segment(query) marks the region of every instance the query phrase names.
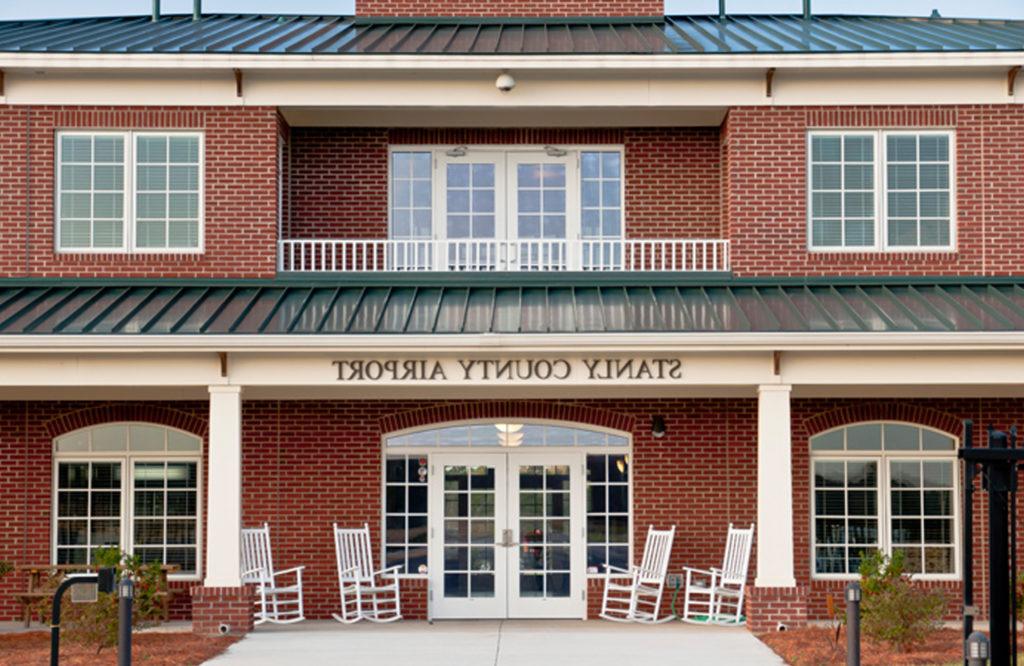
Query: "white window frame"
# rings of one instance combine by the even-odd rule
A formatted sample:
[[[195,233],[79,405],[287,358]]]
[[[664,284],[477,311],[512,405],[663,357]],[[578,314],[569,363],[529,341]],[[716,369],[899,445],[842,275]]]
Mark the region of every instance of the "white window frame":
[[[809,553],[811,577],[815,580],[858,580],[858,574],[817,573],[815,565],[816,533],[814,497],[814,463],[820,461],[878,461],[877,491],[881,496],[877,498],[878,549],[890,557],[892,553],[891,533],[892,525],[890,473],[890,461],[901,461],[941,460],[950,462],[953,470],[952,486],[953,506],[953,572],[944,574],[912,573],[913,580],[930,581],[961,581],[961,550],[962,546],[961,527],[961,472],[956,452],[960,439],[947,432],[917,423],[895,420],[873,420],[848,423],[816,433],[808,438],[809,464],[808,490],[809,494]],[[815,451],[810,450],[810,440],[821,435],[853,426],[874,425],[903,425],[935,432],[953,440],[954,448],[949,451],[886,451],[882,449],[858,451],[841,450]]]
[[[196,464],[197,473],[196,496],[196,572],[168,574],[168,581],[200,581],[203,577],[204,552],[203,548],[204,522],[203,510],[204,499],[202,438],[190,432],[159,424],[140,421],[120,421],[101,423],[64,433],[52,440],[51,489],[51,539],[50,562],[56,566],[58,543],[58,503],[59,465],[63,463],[93,463],[116,462],[122,465],[121,484],[121,505],[119,519],[121,523],[120,548],[122,552],[134,554],[134,462],[191,462]],[[131,451],[57,452],[57,440],[75,432],[88,430],[98,427],[141,425],[179,432],[200,440],[200,451],[195,453]]]
[[[388,455],[428,458],[428,468],[433,467],[433,454],[447,454],[464,452],[468,455],[506,452],[510,450],[502,447],[461,446],[387,446],[388,438],[416,432],[468,425],[490,425],[505,421],[534,425],[550,425],[606,433],[626,438],[627,446],[554,446],[524,447],[516,449],[525,453],[573,453],[582,455],[583,474],[581,487],[574,491],[584,493],[583,504],[582,544],[585,555],[587,546],[586,520],[588,514],[586,510],[586,455],[626,455],[628,462],[628,559],[631,564],[634,556],[635,478],[632,433],[578,422],[510,417],[448,421],[388,432],[381,435],[380,492],[380,537],[379,555],[381,563],[385,562],[386,544],[386,468]],[[429,580],[431,563],[428,558],[428,574],[400,574],[399,578]],[[609,577],[609,573],[590,573],[583,571],[587,579],[601,579]],[[428,494],[428,529],[434,517],[430,514]]]
[[[203,254],[205,250],[205,132],[192,130],[125,130],[121,131],[99,130],[59,130],[56,134],[54,181],[54,251],[59,254]],[[192,137],[197,137],[199,148],[198,175],[198,243],[196,248],[173,247],[159,248],[140,247],[136,246],[135,191],[136,170],[135,149],[137,137],[170,135]],[[99,248],[63,248],[60,241],[61,235],[62,143],[64,136],[99,136],[124,137],[123,171],[124,202],[123,206],[124,222],[121,247]]]
[[[621,237],[625,240],[627,214],[625,193],[627,170],[624,144],[574,144],[556,146],[560,150],[566,151],[566,159],[574,160],[576,166],[567,172],[566,195],[566,240],[570,241],[582,239],[582,221],[581,152],[617,152],[620,157],[621,172],[620,183]],[[497,189],[504,192],[505,202],[496,202],[495,231],[505,229],[505,237],[498,236],[497,240],[514,240],[518,237],[513,228],[516,193],[511,185],[514,158],[528,159],[531,154],[550,161],[545,145],[474,144],[465,147],[467,160],[478,154],[484,159],[503,153],[504,158],[495,175],[503,175],[505,182]],[[393,154],[405,152],[427,152],[432,154],[432,240],[446,239],[446,226],[442,224],[446,206],[445,184],[440,171],[443,164],[454,162],[447,154],[454,146],[430,144],[394,144],[389,146],[388,163],[388,239],[394,238],[393,209]]]
[[[954,129],[911,128],[863,129],[815,129],[808,132],[805,150],[806,198],[806,246],[809,253],[860,253],[873,252],[896,253],[953,253],[957,251],[957,230],[956,133]],[[947,136],[949,144],[949,244],[944,246],[921,246],[889,245],[888,240],[888,194],[886,140],[887,136],[896,134],[930,135]],[[814,137],[827,136],[873,136],[874,145],[874,227],[875,241],[872,245],[856,246],[814,246],[813,241],[813,167],[812,142]]]

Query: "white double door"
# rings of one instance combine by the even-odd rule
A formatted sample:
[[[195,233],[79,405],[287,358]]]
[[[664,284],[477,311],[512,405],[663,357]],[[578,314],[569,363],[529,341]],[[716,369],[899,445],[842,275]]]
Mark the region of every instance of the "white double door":
[[[585,618],[584,458],[578,453],[494,453],[440,454],[432,456],[429,494],[431,522],[429,550],[432,617],[441,618]]]
[[[442,156],[439,162],[438,197],[440,204],[439,223],[435,223],[435,238],[448,240],[446,261],[450,270],[559,270],[567,268],[572,261],[567,240],[579,238],[579,221],[577,216],[569,214],[578,198],[576,153],[554,156],[541,152],[491,152],[471,151],[463,156]]]

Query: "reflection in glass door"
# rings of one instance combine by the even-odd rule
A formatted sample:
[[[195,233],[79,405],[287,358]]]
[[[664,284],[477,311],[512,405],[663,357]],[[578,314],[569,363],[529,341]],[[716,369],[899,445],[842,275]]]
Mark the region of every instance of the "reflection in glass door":
[[[503,269],[505,259],[502,255],[502,244],[497,240],[505,237],[504,216],[497,213],[504,200],[504,156],[500,154],[474,153],[470,156],[445,156],[441,162],[443,190],[441,197],[443,208],[443,238],[447,239],[446,270],[465,271],[496,270]]]
[[[433,618],[495,618],[562,617],[581,618],[585,616],[584,480],[582,455],[571,453],[539,453],[523,452],[506,454],[434,454],[430,482],[431,524],[430,553],[430,582]]]
[[[433,458],[434,472],[431,476],[431,512],[433,516],[430,562],[441,563],[431,567],[431,586],[434,618],[498,618],[506,616],[507,535],[505,531],[506,513],[505,456],[481,454],[477,455],[438,455]]]
[[[509,237],[518,239],[520,270],[564,270],[570,267],[570,259],[567,239],[578,237],[578,229],[569,229],[567,202],[575,201],[577,191],[575,187],[576,180],[575,157],[534,154],[516,154],[508,157],[512,192]]]
[[[516,554],[510,561],[509,617],[583,617],[585,610],[582,529],[581,457],[573,454],[557,455],[510,455],[509,503],[510,525],[517,539]]]

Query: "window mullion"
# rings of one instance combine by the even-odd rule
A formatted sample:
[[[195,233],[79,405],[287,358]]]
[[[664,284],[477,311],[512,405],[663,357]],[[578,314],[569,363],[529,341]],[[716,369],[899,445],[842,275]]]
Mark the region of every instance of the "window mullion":
[[[124,133],[125,148],[124,153],[124,215],[124,234],[125,250],[130,252],[137,251],[135,233],[135,202],[136,198],[135,189],[135,137],[133,132],[129,131]]]
[[[880,130],[875,132],[875,186],[876,196],[875,205],[876,221],[875,232],[876,236],[875,249],[880,250],[887,248],[888,227],[887,216],[887,207],[888,191],[885,146],[885,133]]]

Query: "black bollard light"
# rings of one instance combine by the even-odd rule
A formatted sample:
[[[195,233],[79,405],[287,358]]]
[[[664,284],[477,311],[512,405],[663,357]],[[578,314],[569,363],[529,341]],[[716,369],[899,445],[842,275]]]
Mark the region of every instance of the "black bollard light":
[[[848,582],[845,593],[846,600],[847,648],[846,666],[860,666],[861,662],[860,645],[860,605],[862,593],[859,581]]]
[[[118,666],[131,666],[132,660],[132,623],[134,587],[133,582],[128,575],[121,579],[118,589],[119,619],[118,648]]]

